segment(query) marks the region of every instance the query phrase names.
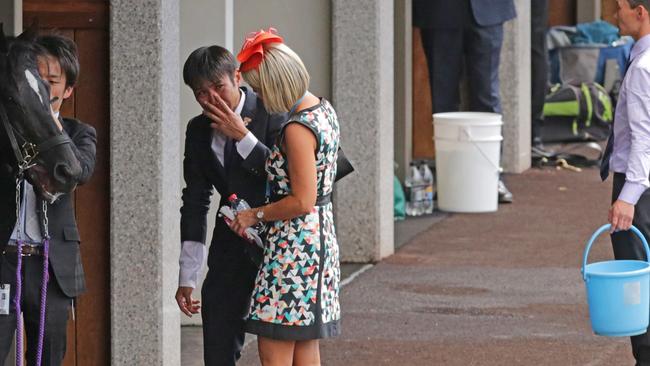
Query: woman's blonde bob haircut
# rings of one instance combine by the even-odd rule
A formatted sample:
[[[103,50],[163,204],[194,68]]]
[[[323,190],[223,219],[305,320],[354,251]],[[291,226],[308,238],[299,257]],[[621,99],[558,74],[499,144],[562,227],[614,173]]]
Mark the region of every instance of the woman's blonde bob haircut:
[[[293,105],[303,96],[308,89],[310,80],[309,75],[302,61],[298,55],[286,45],[281,43],[272,43],[264,45],[264,59],[256,69],[252,69],[242,73],[243,78],[253,89],[259,93],[263,100],[265,108],[271,113],[284,113],[290,110]]]

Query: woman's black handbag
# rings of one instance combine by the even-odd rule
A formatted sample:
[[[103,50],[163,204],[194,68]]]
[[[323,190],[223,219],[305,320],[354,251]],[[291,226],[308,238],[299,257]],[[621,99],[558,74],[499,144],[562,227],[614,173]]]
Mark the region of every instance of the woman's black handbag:
[[[337,161],[337,168],[336,173],[335,182],[341,179],[354,171],[354,168],[343,152],[343,151],[339,145]]]

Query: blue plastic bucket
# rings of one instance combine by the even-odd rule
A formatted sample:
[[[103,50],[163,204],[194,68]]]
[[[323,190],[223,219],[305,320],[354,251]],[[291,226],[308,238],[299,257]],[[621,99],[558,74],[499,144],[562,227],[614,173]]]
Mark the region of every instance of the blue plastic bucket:
[[[582,272],[586,287],[590,318],[593,331],[598,335],[609,336],[631,336],[646,333],[649,324],[650,302],[650,263],[638,260],[614,260],[587,264],[587,258],[592,245],[596,238],[604,232],[609,231],[611,225],[607,224],[599,228],[591,237],[586,247],[583,259]],[[646,258],[650,258],[650,250],[647,242],[643,235],[636,227],[632,226],[631,230],[642,240],[646,253]]]

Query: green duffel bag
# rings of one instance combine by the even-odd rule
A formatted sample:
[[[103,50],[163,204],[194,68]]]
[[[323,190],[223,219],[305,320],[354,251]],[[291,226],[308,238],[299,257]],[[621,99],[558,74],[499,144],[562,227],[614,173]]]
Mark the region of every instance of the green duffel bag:
[[[592,141],[603,141],[608,138],[614,116],[611,98],[602,86],[594,82],[590,82],[577,85],[567,84],[557,84],[552,87],[550,93],[546,96],[543,113],[544,119],[540,133],[543,142],[569,142]]]

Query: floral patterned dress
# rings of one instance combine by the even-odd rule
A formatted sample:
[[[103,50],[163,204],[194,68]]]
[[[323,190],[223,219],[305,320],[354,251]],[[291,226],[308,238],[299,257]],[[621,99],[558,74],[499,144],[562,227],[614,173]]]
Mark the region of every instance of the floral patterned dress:
[[[284,340],[305,340],[331,337],[340,334],[339,284],[340,280],[339,253],[333,218],[331,195],[336,173],[336,165],[339,143],[339,123],[335,112],[328,100],[322,99],[318,105],[291,115],[288,122],[283,126],[277,143],[272,148],[266,165],[272,198],[278,199],[291,193],[291,183],[289,179],[287,157],[280,147],[286,126],[291,123],[299,123],[311,130],[316,138],[317,193],[318,197],[316,204],[307,215],[269,223],[264,258],[256,279],[246,331],[265,337]]]

